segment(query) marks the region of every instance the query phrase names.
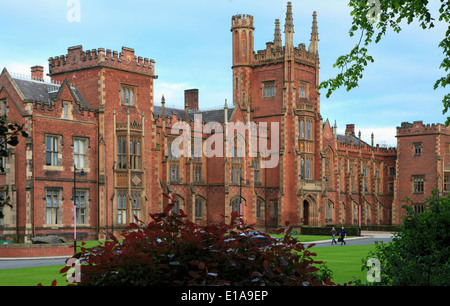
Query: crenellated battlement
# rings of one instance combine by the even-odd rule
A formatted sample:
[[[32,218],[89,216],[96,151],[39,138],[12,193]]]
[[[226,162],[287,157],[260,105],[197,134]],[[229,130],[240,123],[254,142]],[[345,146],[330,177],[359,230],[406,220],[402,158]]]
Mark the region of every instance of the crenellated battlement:
[[[254,64],[262,63],[267,63],[268,61],[279,60],[283,60],[285,53],[285,47],[279,48],[275,48],[273,42],[266,42],[266,49],[262,50],[258,50],[258,51],[254,53]],[[296,47],[294,49],[294,56],[296,61],[306,62],[311,64],[315,64],[317,57],[317,53],[309,52],[306,48],[305,44],[301,43]]]
[[[423,134],[434,134],[439,133],[450,134],[450,129],[442,124],[425,124],[421,121],[414,121],[413,123],[405,122],[402,123],[401,126],[396,128],[397,132],[397,136],[405,136]]]
[[[239,27],[240,28],[245,27],[249,28],[254,29],[253,24],[253,16],[252,16],[248,14],[244,14],[244,15],[239,14],[232,17],[232,26],[231,31],[235,30],[234,29]]]
[[[52,75],[69,72],[75,70],[102,66],[143,74],[151,76],[154,76],[155,68],[155,62],[154,60],[135,55],[134,49],[126,47],[122,47],[122,52],[101,48],[84,51],[82,45],[67,48],[69,52],[65,55],[62,55],[49,58],[49,74]]]

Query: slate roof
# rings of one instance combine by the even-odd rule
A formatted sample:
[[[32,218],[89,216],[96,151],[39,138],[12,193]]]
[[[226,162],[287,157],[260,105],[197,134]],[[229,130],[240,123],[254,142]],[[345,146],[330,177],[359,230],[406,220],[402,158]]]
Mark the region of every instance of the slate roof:
[[[353,134],[348,134],[347,137],[347,142],[348,144],[353,143],[354,145],[358,145],[359,143],[359,138],[357,137]],[[339,134],[337,134],[337,136],[338,140],[342,143],[345,143],[345,135]],[[371,146],[368,144],[362,140],[361,139],[361,144],[367,146]]]
[[[16,84],[24,96],[25,100],[32,101],[41,104],[50,104],[50,102],[56,98],[58,90],[61,88],[61,85],[52,84],[33,80],[17,78],[12,77],[13,80]],[[76,87],[69,87],[71,91],[75,101],[81,108],[91,110],[89,105]],[[55,91],[51,91],[52,88],[57,90]]]
[[[224,122],[224,111],[223,107],[222,109],[198,111],[194,111],[190,110],[188,113],[189,120],[194,120],[194,115],[197,114],[202,115],[202,121],[207,122]],[[176,108],[165,107],[165,113],[166,117],[168,116],[175,115],[179,118],[185,119],[185,110]],[[154,107],[154,114],[160,116],[162,115],[162,106],[156,105]],[[228,118],[230,121],[234,108],[228,108]]]

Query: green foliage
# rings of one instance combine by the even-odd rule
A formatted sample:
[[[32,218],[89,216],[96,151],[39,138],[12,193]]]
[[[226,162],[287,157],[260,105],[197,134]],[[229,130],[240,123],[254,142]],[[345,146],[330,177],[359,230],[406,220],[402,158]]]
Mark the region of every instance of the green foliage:
[[[359,43],[347,54],[339,57],[333,67],[340,69],[340,73],[334,78],[321,82],[319,89],[328,89],[326,96],[330,97],[332,93],[341,87],[346,87],[348,92],[353,88],[358,86],[359,80],[363,78],[363,73],[366,66],[374,61],[373,57],[368,54],[368,46],[374,42],[378,44],[389,28],[398,33],[402,30],[400,26],[402,22],[406,22],[408,25],[414,22],[418,22],[422,29],[430,29],[434,27],[435,18],[432,17],[429,10],[429,2],[420,0],[362,0],[349,0],[349,5],[352,9],[351,14],[353,18],[352,22],[352,26],[349,32],[350,37],[354,36],[356,32],[360,32]],[[440,4],[438,22],[445,22],[448,26],[445,36],[439,44],[439,48],[443,50],[444,57],[439,68],[443,69],[446,74],[435,82],[434,89],[441,87],[443,88],[450,84],[450,24],[450,2],[447,0],[440,0]],[[450,106],[450,93],[444,96],[442,101],[444,106],[443,115],[447,112]],[[450,117],[447,117],[446,125],[450,125]]]
[[[19,142],[19,136],[28,137],[28,135],[23,129],[23,125],[19,125],[15,123],[11,123],[7,121],[7,117],[5,115],[0,117],[0,160],[8,156],[7,146],[17,146]],[[2,210],[3,206],[8,206],[12,207],[10,203],[10,196],[4,199],[0,199],[0,220],[4,217]],[[5,171],[3,163],[0,163],[0,173],[6,172]]]
[[[306,247],[290,235],[291,227],[281,229],[287,232],[282,239],[275,239],[264,233],[259,233],[265,238],[255,239],[250,235],[251,227],[246,225],[236,213],[231,214],[230,223],[220,223],[200,226],[187,220],[183,212],[179,215],[172,213],[170,203],[163,213],[150,215],[154,220],[145,225],[137,220],[121,233],[124,238],[122,242],[113,236],[111,241],[105,242],[104,246],[89,248],[82,247],[81,252],[73,256],[80,259],[81,269],[80,286],[145,285],[213,285],[256,286],[269,285],[273,286],[288,285],[332,285],[329,278],[331,274],[329,270],[316,268],[323,263],[312,258],[317,255],[311,251],[310,246]],[[64,274],[69,270],[67,266],[60,271]]]
[[[369,258],[377,258],[381,264],[381,282],[372,284],[379,285],[406,286],[422,286],[426,285],[433,286],[449,285],[450,283],[450,203],[450,196],[445,197],[440,197],[435,193],[427,201],[424,212],[416,214],[409,205],[404,206],[408,214],[403,219],[402,231],[398,235],[394,237],[392,243],[384,244],[377,244],[376,249],[368,257],[363,260],[364,265],[362,269],[369,269],[365,264]]]

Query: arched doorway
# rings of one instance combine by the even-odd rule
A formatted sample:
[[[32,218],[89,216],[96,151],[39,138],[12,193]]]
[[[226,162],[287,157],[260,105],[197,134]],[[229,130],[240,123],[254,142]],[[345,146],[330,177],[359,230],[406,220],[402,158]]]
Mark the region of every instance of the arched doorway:
[[[304,200],[303,205],[303,225],[309,225],[309,202],[306,200]]]

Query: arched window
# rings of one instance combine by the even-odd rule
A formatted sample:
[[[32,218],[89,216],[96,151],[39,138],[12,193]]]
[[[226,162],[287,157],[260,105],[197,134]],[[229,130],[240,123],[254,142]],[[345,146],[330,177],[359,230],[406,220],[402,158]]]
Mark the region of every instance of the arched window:
[[[133,208],[133,216],[135,216],[139,219],[140,218],[141,202],[141,195],[138,193],[133,193],[132,197],[133,205],[132,210]]]
[[[118,137],[117,140],[117,168],[120,169],[127,169],[127,165],[126,162],[127,158],[127,154],[126,149],[127,151],[126,144],[126,137]]]
[[[265,201],[261,198],[258,197],[257,199],[256,208],[256,215],[257,219],[265,219]]]
[[[324,151],[324,156],[323,161],[324,165],[324,188],[328,190],[332,188],[332,178],[333,180],[332,173],[333,168],[334,170],[333,163],[333,152],[331,148],[327,147]]]
[[[305,124],[303,119],[300,119],[299,122],[299,131],[298,138],[301,139],[305,139]]]
[[[174,206],[172,208],[172,213],[179,214],[181,213],[179,212],[183,209],[184,205],[184,201],[181,197],[177,195],[175,198],[175,201],[173,202]]]
[[[242,165],[244,153],[244,142],[242,138],[236,136],[234,139],[234,145],[231,160],[231,182],[237,184],[239,184],[241,179],[243,175],[242,170]]]
[[[260,161],[259,156],[255,158],[253,162],[254,170],[254,182],[257,183],[261,182],[260,169]]]
[[[333,219],[333,209],[334,205],[332,201],[328,201],[327,206],[327,219],[330,221],[334,220]]]
[[[177,148],[172,146],[172,142],[169,142],[168,147],[169,170],[169,177],[170,181],[178,181],[180,180],[179,169],[179,148]],[[171,152],[173,148],[174,152]]]
[[[119,193],[118,191],[117,202],[117,222],[120,224],[125,224],[127,221],[127,197],[126,192],[120,191]]]
[[[241,212],[241,199],[240,197],[236,197],[231,200],[231,211],[233,212],[237,212],[240,216]]]
[[[141,167],[141,154],[140,141],[136,139],[132,139],[131,141],[130,139],[130,168],[133,169],[140,169]]]
[[[305,161],[304,157],[301,157],[300,164],[300,177],[301,179],[305,179]]]
[[[201,218],[205,215],[206,211],[206,200],[198,196],[195,199],[195,218]]]

